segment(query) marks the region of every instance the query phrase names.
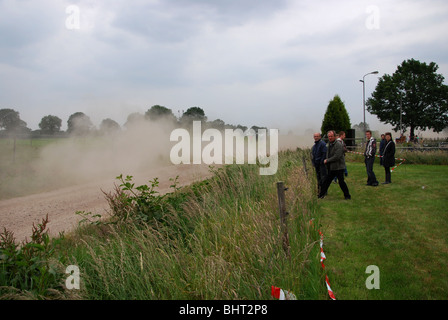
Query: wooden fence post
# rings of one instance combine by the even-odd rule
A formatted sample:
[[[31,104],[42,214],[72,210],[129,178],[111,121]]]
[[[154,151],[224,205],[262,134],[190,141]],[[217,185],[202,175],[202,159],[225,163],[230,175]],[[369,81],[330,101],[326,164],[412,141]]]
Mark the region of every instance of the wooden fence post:
[[[286,217],[289,213],[286,211],[286,207],[285,192],[288,189],[284,187],[284,182],[277,182],[277,187],[278,199],[280,218],[281,223],[282,241],[282,245],[285,252],[288,258],[290,257],[289,246],[289,240],[287,228],[287,224]]]
[[[307,179],[308,177],[308,171],[306,161],[305,155],[303,153],[302,157],[302,161],[304,170],[306,177]]]

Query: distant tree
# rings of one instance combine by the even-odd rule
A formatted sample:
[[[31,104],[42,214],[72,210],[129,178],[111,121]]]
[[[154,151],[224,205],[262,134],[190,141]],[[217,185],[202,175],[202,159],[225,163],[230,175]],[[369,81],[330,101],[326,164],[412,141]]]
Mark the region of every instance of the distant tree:
[[[344,104],[339,96],[340,95],[335,95],[333,99],[329,103],[322,123],[321,130],[322,134],[326,134],[330,130],[335,130],[336,132],[343,131],[347,132],[351,127],[349,116],[346,109]]]
[[[12,109],[4,108],[6,109],[0,109],[0,128],[5,130],[7,131],[11,131],[18,126],[19,126],[20,120],[19,112],[16,111]]]
[[[93,125],[89,117],[82,112],[76,112],[70,116],[67,122],[68,126],[67,133],[77,135],[83,135],[88,134],[93,127]]]
[[[26,122],[20,119],[20,115],[19,112],[12,109],[4,108],[6,109],[0,109],[0,128],[10,133],[14,133],[29,132],[30,130],[27,126]]]
[[[353,129],[363,131],[364,129],[365,126],[366,130],[369,130],[370,128],[370,127],[368,123],[365,123],[361,121],[359,124],[357,124],[353,125]]]
[[[353,125],[353,129],[355,130],[355,135],[358,137],[364,137],[364,127],[365,125],[365,130],[370,130],[370,127],[368,123],[361,122],[358,124]]]
[[[126,123],[123,125],[128,129],[137,124],[140,124],[144,122],[145,121],[145,117],[143,114],[136,112],[135,112],[128,115]]]
[[[238,124],[236,127],[236,129],[240,129],[244,132],[246,132],[248,129],[248,127],[243,125]]]
[[[208,119],[207,118],[203,109],[199,107],[192,107],[186,110],[181,117],[180,122],[184,124],[191,124],[193,120],[194,121],[200,121],[204,122]]]
[[[366,103],[368,111],[378,117],[380,121],[393,125],[395,131],[403,130],[409,126],[411,140],[413,140],[416,129],[424,130],[428,128],[433,130],[439,132],[448,126],[448,86],[443,84],[445,78],[440,74],[436,73],[438,66],[436,63],[432,62],[428,64],[412,59],[403,61],[398,67],[396,71],[391,75],[386,74],[380,78],[375,90]],[[400,109],[402,117],[402,128],[400,128]]]
[[[62,121],[59,117],[51,115],[47,115],[42,118],[40,124],[39,122],[39,127],[42,133],[52,135],[60,131],[61,125],[62,127]]]
[[[262,127],[254,125],[254,126],[251,127],[251,129],[256,130],[254,131],[258,132],[258,130],[262,129],[266,129],[267,131],[267,127]]]
[[[114,133],[120,131],[120,125],[115,121],[109,118],[105,119],[103,119],[100,125],[99,129],[101,133],[105,134],[109,134]]]
[[[208,126],[211,128],[220,130],[224,130],[226,125],[224,121],[220,119],[217,119],[210,122],[208,122]]]
[[[148,109],[145,114],[145,118],[150,120],[153,121],[164,119],[172,121],[176,121],[176,118],[173,113],[172,110],[163,106],[157,105],[155,105]]]

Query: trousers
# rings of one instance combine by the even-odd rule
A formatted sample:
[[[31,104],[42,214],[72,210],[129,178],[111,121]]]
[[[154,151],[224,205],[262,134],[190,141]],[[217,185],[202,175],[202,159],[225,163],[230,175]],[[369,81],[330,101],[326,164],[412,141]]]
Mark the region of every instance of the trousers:
[[[320,193],[323,184],[326,178],[327,174],[327,170],[325,165],[324,164],[320,164],[316,166],[315,167],[316,172],[318,187],[318,193]]]
[[[332,181],[335,177],[337,177],[339,185],[339,186],[343,192],[345,198],[351,198],[348,187],[344,180],[344,173],[345,169],[340,169],[342,170],[330,170],[322,186],[321,190],[319,194],[319,198],[325,196]]]
[[[372,157],[367,158],[366,156],[365,161],[366,169],[368,178],[367,181],[367,185],[378,185],[378,182],[376,178],[375,174],[373,170],[373,167],[375,159],[376,158]]]
[[[384,167],[385,169],[385,182],[387,182],[391,183],[391,174],[390,167]]]

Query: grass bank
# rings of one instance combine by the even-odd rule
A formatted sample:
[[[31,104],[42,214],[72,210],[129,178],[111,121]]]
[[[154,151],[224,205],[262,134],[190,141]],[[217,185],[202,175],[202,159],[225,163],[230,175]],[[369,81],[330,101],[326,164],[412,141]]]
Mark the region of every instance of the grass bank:
[[[65,290],[62,294],[69,298],[96,299],[272,299],[270,295],[272,285],[291,291],[300,299],[327,299],[323,271],[319,263],[318,221],[312,175],[308,178],[302,164],[303,153],[287,151],[280,154],[279,169],[274,176],[261,176],[256,165],[235,165],[214,169],[214,178],[179,189],[173,182],[173,192],[164,196],[157,195],[157,179],[153,180],[148,185],[134,186],[131,177],[122,179],[120,188],[108,195],[113,217],[110,223],[90,220],[88,224],[65,237],[58,245],[52,257],[57,260],[62,271],[68,265],[79,266],[81,286],[80,290]],[[286,196],[288,215],[289,255],[283,250],[276,185],[276,181],[284,181],[288,189]],[[32,292],[31,288],[24,288],[22,292]],[[309,224],[313,217],[315,224]],[[40,291],[38,296],[46,295]]]

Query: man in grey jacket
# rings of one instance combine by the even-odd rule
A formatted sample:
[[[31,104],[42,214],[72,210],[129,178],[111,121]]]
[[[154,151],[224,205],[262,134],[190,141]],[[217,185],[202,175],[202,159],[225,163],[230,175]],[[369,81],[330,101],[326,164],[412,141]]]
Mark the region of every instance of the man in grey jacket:
[[[337,177],[339,185],[344,194],[346,200],[352,199],[348,188],[344,180],[345,162],[344,152],[342,144],[336,141],[336,135],[335,131],[331,130],[327,134],[329,142],[327,150],[327,158],[323,161],[327,166],[328,170],[328,174],[322,186],[322,188],[319,194],[319,198],[324,198],[330,185],[332,180]]]

